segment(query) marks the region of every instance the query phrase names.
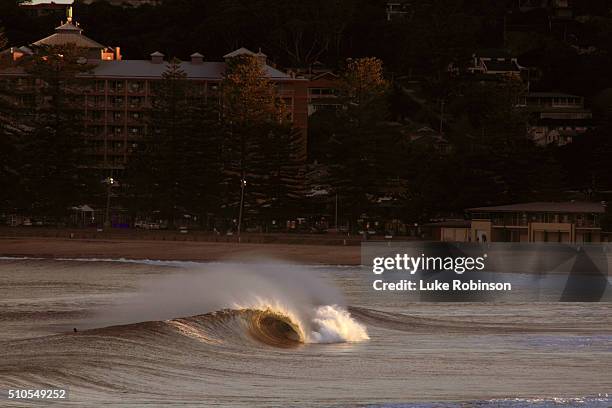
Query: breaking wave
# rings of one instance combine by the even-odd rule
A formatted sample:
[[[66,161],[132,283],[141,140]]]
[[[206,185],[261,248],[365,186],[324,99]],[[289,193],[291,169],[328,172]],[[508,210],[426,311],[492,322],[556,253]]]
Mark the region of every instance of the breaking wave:
[[[346,309],[337,305],[326,305],[314,307],[305,313],[294,311],[277,303],[275,304],[259,299],[255,304],[246,306],[236,305],[238,311],[253,314],[251,332],[255,338],[264,339],[270,334],[276,338],[284,336],[300,343],[329,343],[360,342],[369,339],[366,328],[354,319]]]
[[[158,321],[145,322],[87,330],[80,335],[97,335],[126,338],[139,337],[150,335],[167,337],[168,335],[177,334],[188,337],[209,345],[242,346],[264,345],[282,348],[289,348],[311,343],[332,343],[361,342],[369,339],[366,328],[352,318],[348,311],[337,305],[328,305],[315,308],[310,316],[300,317],[295,313],[283,307],[262,304],[262,306],[220,310],[215,312],[195,316]]]
[[[228,264],[188,265],[171,274],[160,276],[149,276],[139,285],[138,290],[122,302],[97,311],[95,318],[89,320],[90,327],[117,328],[136,322],[161,322],[169,324],[184,334],[207,342],[230,343],[234,340],[243,341],[253,341],[279,347],[289,347],[301,344],[359,342],[369,339],[365,326],[354,319],[348,309],[340,292],[315,270],[266,260],[249,264]],[[190,316],[182,319],[175,316]]]

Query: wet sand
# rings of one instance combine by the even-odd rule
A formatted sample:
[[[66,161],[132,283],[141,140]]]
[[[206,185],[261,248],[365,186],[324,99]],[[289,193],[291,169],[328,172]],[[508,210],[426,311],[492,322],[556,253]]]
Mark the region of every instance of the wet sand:
[[[0,256],[9,257],[72,258],[105,258],[146,259],[201,261],[214,261],[262,258],[270,258],[306,264],[360,265],[360,247],[358,246],[272,244],[196,242],[170,241],[128,240],[93,240],[50,238],[27,238],[0,238]]]

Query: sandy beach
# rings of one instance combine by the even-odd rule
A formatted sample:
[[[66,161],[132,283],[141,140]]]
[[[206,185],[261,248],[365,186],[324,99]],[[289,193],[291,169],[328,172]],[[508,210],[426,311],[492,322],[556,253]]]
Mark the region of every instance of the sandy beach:
[[[306,264],[355,265],[360,264],[360,246],[270,244],[197,242],[171,241],[125,240],[106,239],[102,240],[47,238],[26,238],[0,238],[0,256],[9,257],[72,258],[109,258],[212,261],[264,258],[270,258]]]

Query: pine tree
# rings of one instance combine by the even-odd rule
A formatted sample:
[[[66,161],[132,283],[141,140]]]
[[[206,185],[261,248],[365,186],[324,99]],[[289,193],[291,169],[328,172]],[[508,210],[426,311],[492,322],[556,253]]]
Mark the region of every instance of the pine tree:
[[[0,82],[0,192],[0,211],[3,210],[13,212],[18,206],[18,199],[21,195],[20,191],[21,185],[19,181],[20,177],[20,165],[19,160],[20,144],[23,139],[24,130],[21,124],[16,122],[17,117],[16,113],[20,108],[18,103],[15,80],[9,79],[2,79]]]
[[[83,82],[78,76],[90,68],[80,56],[80,50],[72,46],[39,48],[34,55],[22,57],[16,68],[22,69],[23,76],[2,89],[4,109],[0,109],[4,124],[3,132],[7,139],[3,142],[10,144],[6,151],[14,157],[8,174],[19,180],[11,195],[13,209],[31,215],[62,217],[68,213],[71,206],[81,204],[91,197],[91,187],[96,188],[88,172],[84,170],[83,149],[84,131],[81,99]]]
[[[274,86],[265,76],[262,62],[255,57],[244,55],[233,58],[228,62],[227,71],[222,84],[223,104],[222,119],[226,134],[223,148],[226,180],[226,196],[229,210],[228,215],[234,215],[240,200],[240,180],[247,180],[245,203],[246,212],[261,214],[265,219],[288,214],[303,190],[303,166],[299,156],[299,152],[302,134],[293,129],[286,118],[286,108],[277,96]]]
[[[284,124],[270,123],[266,129],[262,129],[262,134],[257,151],[262,152],[260,161],[253,162],[253,167],[263,174],[259,190],[262,194],[262,198],[258,206],[263,217],[269,221],[273,219],[291,218],[291,214],[295,214],[299,206],[299,201],[304,195],[304,171],[305,167],[300,159],[302,134],[299,130],[292,128],[289,123]]]
[[[389,86],[383,75],[382,62],[375,58],[363,58],[349,61],[342,75],[340,91],[340,99],[344,107],[336,113],[337,124],[329,138],[329,155],[327,159],[329,170],[328,182],[334,195],[338,195],[343,204],[343,212],[353,226],[359,217],[373,208],[377,200],[386,194],[388,183],[397,177],[398,164],[395,160],[399,141],[397,131],[385,124],[388,114],[388,110],[386,100]]]
[[[221,204],[221,192],[222,172],[221,149],[223,132],[219,122],[219,107],[218,102],[214,97],[206,99],[191,89],[187,94],[188,107],[186,111],[189,117],[185,131],[180,143],[182,155],[181,175],[185,189],[183,195],[186,207],[191,213],[199,215],[203,221],[208,214],[216,214]]]
[[[0,27],[0,50],[3,50],[6,46],[8,44],[8,40],[6,37],[3,27]]]

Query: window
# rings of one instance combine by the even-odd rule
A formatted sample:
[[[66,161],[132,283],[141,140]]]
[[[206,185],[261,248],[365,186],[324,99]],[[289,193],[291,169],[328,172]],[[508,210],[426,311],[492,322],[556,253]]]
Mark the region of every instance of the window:
[[[145,100],[141,97],[130,97],[129,100],[129,105],[131,108],[135,108],[139,107],[143,104],[143,100]]]
[[[92,129],[93,134],[97,136],[104,136],[105,132],[105,130],[103,126],[93,126]]]
[[[333,96],[337,95],[337,90],[333,88],[310,88],[308,93],[312,96]]]
[[[144,87],[142,82],[138,81],[130,81],[129,84],[129,91],[132,92],[140,92],[142,91]]]
[[[110,90],[114,92],[122,92],[124,88],[124,81],[111,81],[110,86]]]

